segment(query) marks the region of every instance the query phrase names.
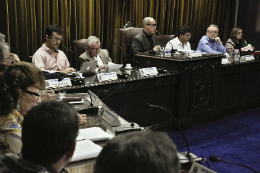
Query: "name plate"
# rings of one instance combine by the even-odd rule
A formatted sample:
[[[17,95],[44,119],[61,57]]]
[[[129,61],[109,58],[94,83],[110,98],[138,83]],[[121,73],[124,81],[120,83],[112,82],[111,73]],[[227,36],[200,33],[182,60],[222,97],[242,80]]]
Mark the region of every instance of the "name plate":
[[[61,81],[60,81],[58,85],[60,86],[58,87],[72,86],[72,84],[70,78],[65,78]]]
[[[117,126],[121,125],[121,124],[118,118],[118,115],[113,112],[107,108],[103,106],[101,111],[100,112],[100,117],[105,121],[111,126]]]
[[[112,80],[117,80],[118,78],[116,74],[116,72],[112,72],[110,73],[105,73],[97,74],[97,77],[99,81],[100,82]]]
[[[46,85],[46,89],[53,88],[57,88],[58,86],[58,79],[52,79],[48,80],[45,80]]]
[[[247,61],[254,60],[255,59],[253,55],[246,55],[245,57],[244,55],[244,60]],[[241,58],[242,60],[242,57]]]
[[[187,56],[191,58],[194,57],[198,57],[202,56],[202,53],[199,51],[192,51],[194,52],[190,52],[186,55],[189,55]]]
[[[89,90],[89,94],[87,93],[85,98],[89,101],[90,104],[91,102],[90,96],[91,96],[93,105],[96,106],[102,106],[103,105],[102,102],[98,97],[98,96]]]
[[[141,75],[144,76],[153,75],[157,75],[158,73],[157,68],[155,67],[151,67],[149,68],[145,68],[139,69]]]
[[[210,169],[203,166],[195,162],[193,162],[192,166],[189,172],[190,173],[217,173],[214,171],[210,170]]]
[[[55,88],[67,86],[72,86],[72,84],[70,80],[70,78],[64,78],[63,80],[59,82],[58,79],[54,79],[46,80],[46,87],[47,89],[51,88]]]

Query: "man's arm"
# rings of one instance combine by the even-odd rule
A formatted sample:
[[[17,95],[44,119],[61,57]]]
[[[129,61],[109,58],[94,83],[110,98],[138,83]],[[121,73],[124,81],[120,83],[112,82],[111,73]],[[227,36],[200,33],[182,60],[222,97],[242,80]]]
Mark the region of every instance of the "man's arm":
[[[132,43],[132,49],[134,54],[140,53],[143,52],[143,46],[141,42],[138,38],[134,37]]]
[[[197,49],[198,50],[205,54],[206,53],[213,53],[220,54],[223,52],[220,52],[211,48],[210,46],[210,42],[209,44],[208,41],[204,39],[201,39],[199,43],[199,45]],[[224,47],[223,44],[222,46]]]
[[[106,49],[106,54],[107,64],[110,62],[112,62],[112,60],[109,56],[109,53]]]
[[[41,55],[37,54],[37,52],[33,55],[32,59],[32,63],[37,67],[42,70],[45,70],[45,64],[43,60],[43,57]]]

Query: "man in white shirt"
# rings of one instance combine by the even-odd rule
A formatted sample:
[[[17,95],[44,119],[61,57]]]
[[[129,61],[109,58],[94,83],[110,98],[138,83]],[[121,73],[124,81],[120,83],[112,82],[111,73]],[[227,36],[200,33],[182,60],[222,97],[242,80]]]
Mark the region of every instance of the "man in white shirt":
[[[107,64],[112,63],[112,61],[107,50],[105,49],[101,49],[101,44],[99,39],[95,36],[92,36],[88,37],[86,45],[86,51],[82,54],[79,56],[80,66],[82,66],[83,62],[88,62],[96,60],[98,61],[98,70],[99,70],[103,68],[109,69],[108,68]]]
[[[190,27],[186,26],[184,26],[180,27],[177,31],[177,37],[169,41],[166,45],[165,49],[169,49],[186,50],[191,50],[190,44],[189,41],[191,37],[192,36]]]

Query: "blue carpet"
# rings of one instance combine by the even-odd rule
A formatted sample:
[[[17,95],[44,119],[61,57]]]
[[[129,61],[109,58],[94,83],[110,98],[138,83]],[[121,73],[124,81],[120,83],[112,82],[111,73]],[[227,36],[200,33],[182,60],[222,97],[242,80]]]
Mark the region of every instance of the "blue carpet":
[[[199,157],[206,158],[209,164],[211,169],[219,173],[236,173],[240,172],[247,173],[253,172],[245,168],[234,165],[227,164],[222,162],[210,162],[208,158],[212,155],[217,156],[223,160],[237,163],[246,165],[250,167],[259,172],[260,172],[260,108],[254,109],[224,117],[219,121],[196,127],[183,131],[189,143],[190,147],[190,151],[194,154]],[[177,146],[179,152],[187,151],[185,143],[180,133],[171,130],[168,134]],[[207,167],[206,162],[201,164]]]

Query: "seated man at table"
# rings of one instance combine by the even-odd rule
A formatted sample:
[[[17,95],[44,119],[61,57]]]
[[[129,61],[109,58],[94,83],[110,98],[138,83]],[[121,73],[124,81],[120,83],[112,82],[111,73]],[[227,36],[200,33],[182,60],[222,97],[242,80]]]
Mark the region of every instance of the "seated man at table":
[[[200,51],[203,54],[209,53],[222,54],[226,53],[226,49],[223,45],[223,44],[218,36],[219,30],[218,26],[213,24],[212,24],[207,28],[206,35],[203,36],[199,42],[198,46],[196,51]]]
[[[65,165],[70,162],[74,152],[76,144],[76,139],[79,128],[78,127],[78,119],[76,110],[71,106],[63,102],[51,101],[47,101],[41,103],[33,108],[24,116],[24,120],[22,126],[22,140],[23,144],[22,149],[22,156],[20,157],[14,154],[4,154],[0,156],[0,172],[12,172],[16,173],[35,172],[47,172],[56,173],[61,172]]]
[[[177,150],[175,145],[166,133],[158,132],[147,131],[145,132],[131,132],[124,134],[119,135],[107,142],[105,146],[98,157],[96,162],[95,173],[149,173],[153,172],[160,173],[179,173],[180,166],[179,159],[177,155]]]
[[[100,68],[107,68],[107,64],[111,63],[112,61],[107,50],[105,49],[101,49],[101,44],[99,39],[95,36],[89,36],[87,40],[86,47],[86,51],[82,54],[81,54],[79,58],[80,64],[81,67],[83,63],[84,62],[88,62],[96,60],[98,61],[98,68],[100,71]]]
[[[142,22],[143,30],[137,35],[133,38],[132,45],[132,49],[134,54],[150,51],[152,50],[157,51],[159,50],[159,46],[157,44],[157,39],[155,35],[156,29],[156,23],[154,19],[150,17],[145,17]]]
[[[63,51],[59,50],[58,48],[62,40],[62,38],[63,30],[57,25],[50,25],[45,31],[45,38],[46,40],[42,47],[38,49],[35,53],[32,58],[32,61],[35,65],[37,67],[44,71],[56,71],[65,74],[72,73],[70,72],[76,71],[72,68],[70,68],[70,65],[66,56]]]
[[[169,49],[186,50],[191,50],[191,47],[189,41],[191,37],[191,31],[190,27],[186,26],[184,26],[180,27],[177,31],[177,37],[169,41],[166,45],[165,49]]]

